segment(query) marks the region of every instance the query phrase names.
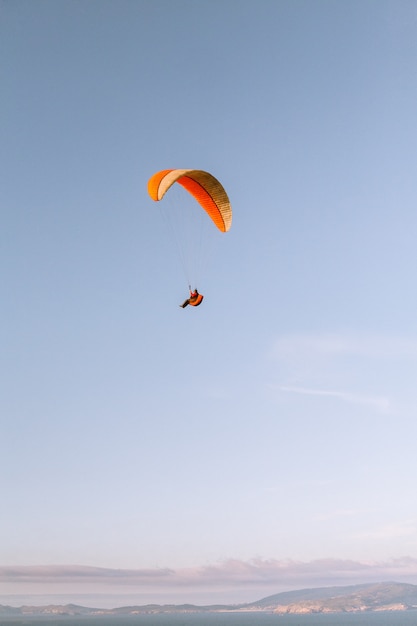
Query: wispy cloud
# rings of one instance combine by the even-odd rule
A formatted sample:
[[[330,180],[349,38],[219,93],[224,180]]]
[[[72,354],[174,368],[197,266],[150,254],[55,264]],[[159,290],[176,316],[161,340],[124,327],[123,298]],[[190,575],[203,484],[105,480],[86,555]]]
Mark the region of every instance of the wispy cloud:
[[[388,398],[383,396],[372,396],[342,391],[310,388],[295,386],[288,386],[282,385],[277,388],[284,392],[328,398],[335,398],[348,403],[358,405],[367,406],[382,412],[387,413],[390,408],[390,402]]]
[[[326,514],[322,514],[314,517],[312,521],[324,521],[333,520],[338,518],[342,518],[353,517],[358,515],[358,511],[351,509],[337,509]]]
[[[382,525],[376,528],[356,535],[357,539],[368,539],[385,541],[401,537],[415,537],[417,542],[417,519],[414,518],[400,521],[398,522]]]
[[[413,380],[410,385],[410,370],[416,366],[417,358],[417,337],[388,336],[356,333],[295,333],[277,337],[270,352],[270,356],[276,367],[275,375],[277,382],[270,385],[282,392],[337,399],[342,402],[364,407],[382,413],[391,413],[404,403],[408,405],[415,403],[415,390]]]
[[[353,355],[359,357],[397,359],[417,359],[417,338],[411,337],[390,336],[366,334],[342,333],[296,333],[278,337],[273,344],[272,354],[276,357],[293,357],[309,355],[316,358],[320,356],[328,358],[343,355]]]

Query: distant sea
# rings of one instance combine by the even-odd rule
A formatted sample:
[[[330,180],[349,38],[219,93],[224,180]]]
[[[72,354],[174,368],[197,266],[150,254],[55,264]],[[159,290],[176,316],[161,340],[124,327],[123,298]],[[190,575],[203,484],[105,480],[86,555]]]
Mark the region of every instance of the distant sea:
[[[417,610],[411,611],[360,613],[353,613],[306,615],[293,615],[283,616],[261,613],[215,613],[193,614],[162,614],[127,616],[78,617],[62,616],[0,618],[0,626],[417,626]]]

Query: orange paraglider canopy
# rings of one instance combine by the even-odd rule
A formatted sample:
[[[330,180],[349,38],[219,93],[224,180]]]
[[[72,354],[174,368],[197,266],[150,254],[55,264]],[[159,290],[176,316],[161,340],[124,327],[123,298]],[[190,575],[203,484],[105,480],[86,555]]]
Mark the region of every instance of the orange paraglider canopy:
[[[197,201],[210,217],[218,229],[223,232],[227,232],[230,229],[232,221],[232,211],[229,199],[226,192],[220,182],[213,176],[209,173],[201,170],[183,169],[170,169],[157,172],[148,180],[148,193],[153,200],[158,201],[162,199],[170,187],[176,182],[183,186]]]

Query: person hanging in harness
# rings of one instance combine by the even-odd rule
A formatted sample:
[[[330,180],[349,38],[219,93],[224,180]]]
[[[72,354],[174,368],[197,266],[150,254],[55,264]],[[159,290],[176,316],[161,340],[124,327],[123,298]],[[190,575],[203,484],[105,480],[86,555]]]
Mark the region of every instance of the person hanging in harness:
[[[184,308],[189,305],[194,306],[198,306],[200,305],[202,301],[204,296],[200,294],[199,293],[197,289],[191,290],[191,287],[189,287],[190,291],[190,296],[182,303],[184,304],[178,305],[182,308]]]

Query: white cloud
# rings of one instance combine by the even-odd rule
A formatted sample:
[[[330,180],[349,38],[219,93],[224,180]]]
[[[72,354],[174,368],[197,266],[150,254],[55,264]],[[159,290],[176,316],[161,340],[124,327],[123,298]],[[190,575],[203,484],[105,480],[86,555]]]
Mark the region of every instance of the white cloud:
[[[404,537],[415,537],[417,546],[417,519],[408,519],[392,523],[383,525],[376,528],[356,535],[357,539],[379,540],[384,541]]]
[[[417,338],[413,337],[409,338],[405,337],[347,333],[297,333],[279,337],[275,340],[271,354],[276,358],[293,358],[309,356],[314,358],[323,357],[329,358],[334,357],[352,355],[357,357],[399,359],[417,359]]]
[[[313,521],[326,521],[335,519],[340,518],[353,517],[358,515],[358,511],[351,509],[339,509],[328,513],[319,515],[313,518]]]
[[[413,337],[389,336],[354,333],[297,333],[277,337],[270,352],[271,358],[276,367],[275,375],[278,389],[283,392],[327,398],[334,398],[346,403],[367,408],[381,413],[396,412],[401,406],[405,408],[415,406],[415,391],[414,378],[410,375],[417,363],[417,339]]]
[[[388,398],[383,396],[370,396],[362,394],[341,391],[320,389],[292,386],[287,386],[283,385],[279,387],[280,391],[298,394],[332,398],[339,399],[348,403],[370,407],[384,413],[388,412],[390,408],[390,402]]]

